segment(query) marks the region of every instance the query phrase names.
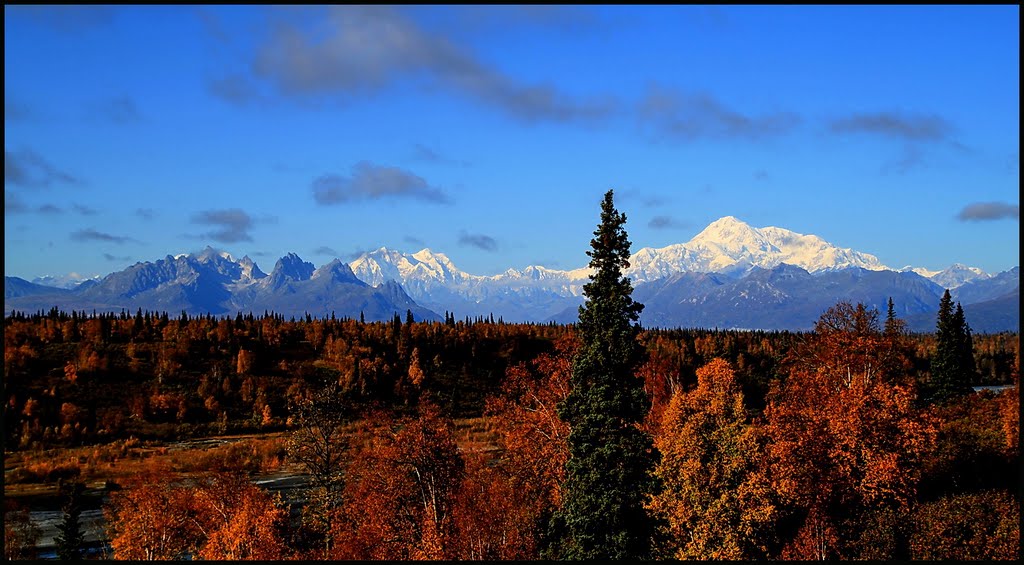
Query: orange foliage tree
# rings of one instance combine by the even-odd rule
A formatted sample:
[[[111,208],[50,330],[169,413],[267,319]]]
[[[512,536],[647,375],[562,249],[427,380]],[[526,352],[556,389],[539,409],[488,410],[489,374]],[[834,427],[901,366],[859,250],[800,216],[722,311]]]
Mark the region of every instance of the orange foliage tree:
[[[464,463],[454,439],[452,422],[440,415],[436,407],[425,400],[418,418],[394,418],[378,414],[370,417],[365,430],[365,443],[354,447],[351,461],[347,468],[343,502],[332,523],[331,538],[334,544],[333,557],[337,559],[442,559],[451,557],[454,499],[464,476]]]
[[[523,494],[517,487],[520,481],[501,465],[494,465],[485,455],[478,454],[467,458],[466,475],[455,499],[453,507],[454,533],[448,554],[458,560],[527,560],[537,558],[537,544],[535,529],[538,523],[533,507],[524,503]]]
[[[1021,507],[1018,500],[1011,491],[991,490],[974,493],[958,493],[922,505],[913,513],[913,532],[910,537],[911,553],[910,558],[928,560],[1020,560],[1020,528]]]
[[[572,333],[555,340],[553,352],[540,355],[532,362],[532,367],[522,363],[509,367],[500,394],[490,399],[485,411],[498,435],[498,442],[503,451],[501,464],[510,472],[520,499],[531,501],[537,513],[560,504],[560,486],[564,480],[565,463],[568,458],[568,445],[569,425],[558,417],[557,406],[569,393],[573,359],[579,346],[578,340]]]
[[[136,480],[113,494],[105,510],[114,557],[120,560],[177,560],[196,557],[207,560],[258,560],[279,559],[285,556],[284,530],[287,510],[276,500],[240,475],[224,473],[200,477],[195,482],[175,481],[166,470],[158,470]]]
[[[655,472],[663,480],[664,490],[652,499],[651,508],[665,518],[668,525],[668,550],[678,559],[752,559],[766,556],[767,549],[760,541],[765,530],[769,529],[774,513],[767,486],[755,478],[761,447],[756,428],[748,423],[742,394],[731,367],[725,359],[715,358],[697,371],[698,387],[690,392],[676,391],[664,412],[660,430],[654,440],[663,457]]]
[[[921,474],[922,460],[934,440],[934,428],[915,408],[916,391],[892,369],[903,364],[892,356],[895,349],[878,326],[878,312],[842,302],[824,313],[805,342],[797,346],[791,359],[789,375],[784,384],[771,392],[764,416],[770,481],[801,528],[782,556],[807,559],[849,557],[850,547],[843,547],[839,540],[855,540],[865,508],[904,508],[913,500]]]
[[[194,518],[195,512],[194,491],[172,482],[170,475],[165,470],[141,477],[130,483],[122,490],[114,492],[104,510],[108,525],[108,533],[115,560],[178,560],[194,553],[200,545],[202,533]]]
[[[275,498],[252,484],[243,476],[236,474],[221,474],[213,477],[204,483],[196,494],[205,541],[198,553],[198,558],[206,560],[272,560],[282,558],[285,554],[285,546],[282,534],[287,516],[287,510],[282,505],[279,498]]]

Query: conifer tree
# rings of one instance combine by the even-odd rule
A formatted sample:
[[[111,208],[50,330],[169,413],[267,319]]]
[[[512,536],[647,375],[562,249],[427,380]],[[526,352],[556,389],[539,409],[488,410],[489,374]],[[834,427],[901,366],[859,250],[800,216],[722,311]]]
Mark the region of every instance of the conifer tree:
[[[894,300],[889,296],[887,303],[887,314],[884,329],[884,335],[889,336],[900,333],[902,328],[900,322],[895,313]]]
[[[936,352],[931,361],[931,384],[933,401],[943,402],[970,392],[969,380],[973,371],[973,353],[969,331],[960,306],[954,311],[951,296],[947,288],[941,300],[938,313],[936,339]]]
[[[960,370],[962,371],[965,384],[969,385],[975,378],[977,371],[973,350],[973,342],[972,331],[966,320],[964,312],[960,302],[957,302],[956,309],[953,316],[953,324],[957,331],[958,345],[958,354]]]
[[[637,322],[643,305],[633,301],[631,282],[621,273],[628,265],[630,243],[624,228],[626,216],[614,209],[613,191],[608,190],[602,203],[601,221],[591,242],[590,266],[595,270],[583,292],[588,301],[580,307],[578,329],[581,347],[573,363],[572,390],[559,407],[559,416],[570,426],[569,453],[562,493],[562,505],[551,522],[549,557],[572,559],[643,559],[652,557],[652,542],[656,522],[644,506],[660,485],[652,472],[660,457],[649,434],[638,427],[650,409],[650,401],[636,372],[643,360],[644,350],[637,340],[640,328]]]

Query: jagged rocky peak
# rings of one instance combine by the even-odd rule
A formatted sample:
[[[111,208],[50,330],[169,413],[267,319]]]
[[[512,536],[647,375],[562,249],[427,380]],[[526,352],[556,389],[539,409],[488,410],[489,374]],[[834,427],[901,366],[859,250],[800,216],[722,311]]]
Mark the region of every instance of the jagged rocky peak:
[[[286,277],[295,280],[308,280],[312,275],[315,269],[312,263],[304,261],[295,253],[289,253],[277,261],[273,270],[270,276],[279,278]]]
[[[246,255],[238,262],[241,268],[243,280],[258,280],[267,276],[249,256]]]
[[[342,282],[361,282],[355,275],[350,266],[336,257],[335,259],[321,266],[314,271],[311,276],[312,279],[318,279],[324,277],[331,277],[333,281]]]
[[[192,255],[193,258],[202,263],[215,261],[219,258],[230,262],[234,262],[234,260],[230,253],[212,247],[208,245],[201,251]]]

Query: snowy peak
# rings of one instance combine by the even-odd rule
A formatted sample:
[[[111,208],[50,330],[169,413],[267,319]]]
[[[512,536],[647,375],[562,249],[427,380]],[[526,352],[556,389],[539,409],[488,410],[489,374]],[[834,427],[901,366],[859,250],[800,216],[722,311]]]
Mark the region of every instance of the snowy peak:
[[[400,278],[399,265],[404,259],[401,252],[389,250],[385,246],[373,251],[364,254],[349,264],[351,269],[359,279],[368,284],[376,287],[388,280],[396,280]]]
[[[899,270],[900,272],[910,271],[929,279],[933,282],[944,288],[952,290],[970,282],[987,280],[994,276],[976,267],[972,267],[959,263],[955,263],[944,270],[938,271],[928,269],[921,267],[916,268],[907,266]]]
[[[426,284],[456,284],[474,278],[456,267],[445,254],[433,252],[426,248],[414,254],[406,254],[383,247],[377,250],[364,254],[349,264],[356,277],[372,286],[377,286],[389,280],[405,284],[411,281],[415,281]]]
[[[95,283],[103,278],[99,275],[94,275],[89,277],[80,275],[74,271],[65,275],[47,275],[35,278],[30,281],[32,284],[63,289],[73,289],[79,287],[80,285],[91,281]]]
[[[975,267],[970,267],[961,263],[956,263],[951,266],[929,277],[934,282],[944,288],[953,289],[972,281],[989,279],[993,276]]]
[[[797,266],[811,272],[825,271],[857,267],[872,270],[888,269],[875,256],[835,246],[814,235],[806,235],[776,227],[755,228],[732,216],[726,216],[712,223],[687,243],[671,245],[660,249],[644,248],[633,255],[627,274],[637,282],[643,282],[681,272],[719,272],[726,273],[745,270],[754,267],[770,269],[784,263]]]
[[[740,249],[753,246],[767,251],[768,242],[761,232],[733,216],[726,216],[711,223],[689,242],[689,246],[705,245],[730,249]]]
[[[205,263],[218,262],[218,259],[224,260],[228,262],[234,263],[234,260],[228,252],[216,249],[208,245],[204,250],[191,256],[201,263]]]
[[[241,270],[241,275],[240,282],[247,283],[255,281],[266,277],[268,275],[261,271],[257,264],[250,258],[246,254],[238,263]]]

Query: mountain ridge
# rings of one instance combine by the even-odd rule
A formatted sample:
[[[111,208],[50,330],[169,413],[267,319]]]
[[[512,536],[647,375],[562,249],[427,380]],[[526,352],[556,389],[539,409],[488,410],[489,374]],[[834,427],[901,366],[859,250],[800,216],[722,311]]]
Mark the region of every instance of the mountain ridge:
[[[363,308],[415,310],[430,319],[443,311],[470,317],[494,315],[511,322],[561,320],[583,303],[582,288],[589,280],[589,267],[561,270],[535,265],[491,275],[476,275],[460,270],[446,253],[424,248],[412,254],[381,247],[347,262],[336,257],[319,268],[291,252],[280,258],[268,275],[248,255],[236,261],[231,254],[208,246],[200,252],[170,256],[155,262],[142,262],[63,292],[88,304],[114,308],[126,301],[142,302],[170,310],[203,310],[218,313],[249,308],[326,311],[333,302],[352,313],[354,296],[377,290],[378,296],[356,300]],[[1019,267],[995,276],[959,263],[939,272],[909,266],[895,271],[880,262],[874,255],[836,246],[819,237],[772,226],[756,229],[731,215],[713,222],[686,243],[638,249],[624,272],[633,282],[637,295],[653,300],[646,310],[646,323],[677,320],[682,298],[723,307],[729,299],[734,309],[744,304],[722,293],[738,292],[745,301],[755,295],[767,305],[773,292],[777,304],[798,305],[787,286],[802,281],[810,309],[819,308],[822,300],[844,300],[861,285],[894,284],[891,276],[902,275],[903,284],[922,286],[924,280],[932,286],[917,288],[907,315],[921,314],[944,289],[937,281],[951,284],[954,297],[967,303],[991,300],[1008,295],[1019,278]],[[5,279],[5,308],[33,306],[31,295],[47,294],[46,287]],[[49,300],[69,301],[53,288]],[[873,298],[876,289],[861,290]],[[869,273],[895,273],[872,278]],[[694,286],[683,289],[681,279]]]

